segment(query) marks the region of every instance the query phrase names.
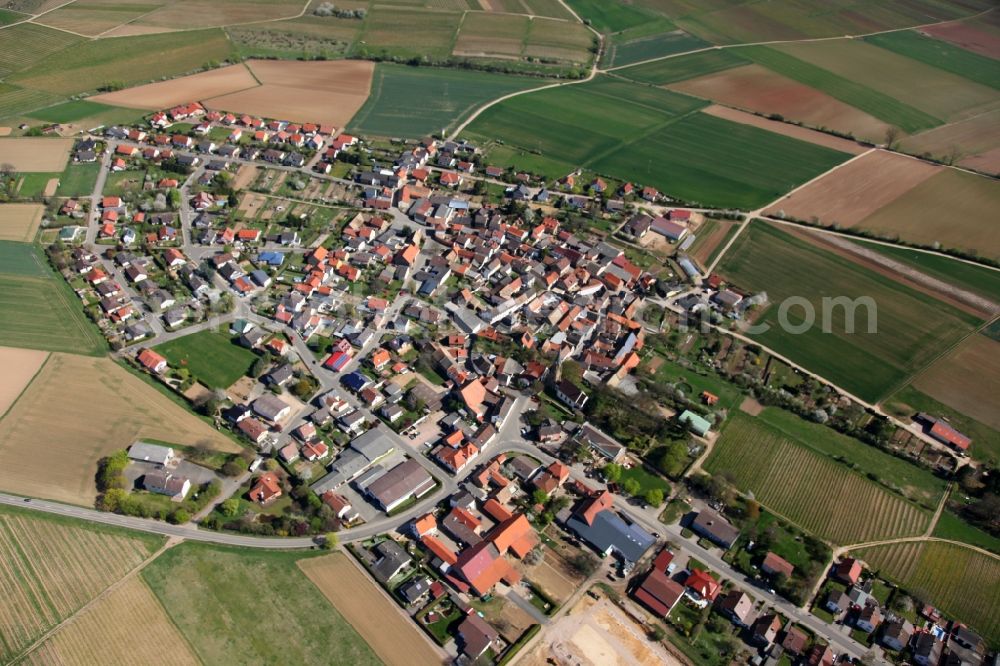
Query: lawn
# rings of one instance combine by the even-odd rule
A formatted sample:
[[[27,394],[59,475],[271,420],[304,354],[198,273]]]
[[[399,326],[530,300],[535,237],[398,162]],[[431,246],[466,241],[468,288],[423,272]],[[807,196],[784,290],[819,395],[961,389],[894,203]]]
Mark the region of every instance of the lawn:
[[[938,542],[921,543],[917,542],[880,546],[860,550],[855,553],[886,578],[897,583],[909,593],[963,622],[967,623],[995,647],[1000,643],[1000,606],[995,602],[1000,596],[1000,560],[957,545]]]
[[[26,199],[37,198],[43,195],[49,181],[53,178],[57,178],[61,175],[59,173],[37,172],[20,173],[21,183],[17,195],[19,198]]]
[[[743,394],[736,386],[725,381],[706,369],[703,374],[682,366],[663,357],[658,356],[660,362],[654,375],[659,383],[681,384],[690,400],[699,401],[702,392],[707,391],[719,397],[719,402],[716,407],[727,411],[736,408],[742,400]]]
[[[982,55],[963,49],[948,42],[931,38],[914,31],[903,31],[865,37],[866,41],[904,56],[993,88],[1000,89],[1000,68],[997,61]]]
[[[689,55],[676,57],[617,70],[617,74],[636,81],[658,85],[664,85],[710,74],[750,63],[732,49],[725,50],[711,50]]]
[[[223,331],[206,330],[178,338],[156,347],[173,367],[185,367],[203,383],[211,388],[226,388],[248,372],[257,357],[253,352],[237,344],[235,340]]]
[[[418,138],[454,125],[484,103],[514,91],[545,85],[546,81],[540,79],[452,69],[422,68],[380,63],[376,66],[369,98],[349,124],[350,131],[382,136]]]
[[[0,247],[0,345],[95,355],[103,354],[107,349],[104,339],[83,313],[82,305],[64,281],[50,269],[38,248],[30,244],[2,241]]]
[[[756,418],[792,440],[817,452],[854,468],[898,492],[909,499],[929,508],[935,509],[948,483],[923,468],[884,452],[859,440],[841,434],[829,427],[802,419],[793,413],[776,407],[767,407]]]
[[[360,665],[379,664],[379,660],[354,629],[294,564],[305,556],[301,553],[231,549],[185,542],[169,550],[144,569],[141,575],[150,586],[172,620],[204,663],[276,663],[321,664],[335,661]]]
[[[989,550],[1000,554],[1000,539],[972,525],[950,511],[943,511],[940,516],[932,535],[940,538],[963,542]]]
[[[198,30],[90,41],[78,44],[40,60],[10,78],[11,82],[30,88],[69,95],[94,90],[104,86],[124,87],[191,72],[213,62],[225,61],[231,54],[233,48],[221,29],[209,30]]]
[[[619,483],[624,484],[627,480],[632,479],[639,483],[640,489],[637,496],[642,497],[646,492],[656,489],[662,490],[665,496],[670,493],[670,485],[664,478],[646,471],[640,464],[636,464],[627,469],[623,469]]]
[[[101,168],[101,164],[96,162],[87,164],[70,164],[60,177],[60,182],[56,194],[60,196],[73,197],[88,196],[93,193]]]
[[[886,122],[896,126],[909,134],[941,125],[943,120],[892,97],[884,92],[852,80],[773,48],[760,46],[738,48],[739,54],[777,73],[814,88]]]
[[[737,411],[729,421],[704,465],[713,474],[727,472],[740,490],[750,492],[764,506],[817,536],[838,544],[848,544],[893,537],[918,535],[926,528],[930,514],[847,467],[797,442],[763,421]]]
[[[890,393],[974,327],[979,320],[907,286],[889,280],[867,268],[840,257],[766,223],[754,222],[735,242],[716,269],[738,287],[753,292],[767,292],[769,302],[755,322],[769,328],[753,338],[867,401],[875,402]],[[876,309],[871,322],[867,308],[859,306],[853,332],[848,332],[846,307],[828,308],[824,316],[824,297],[870,298]],[[781,327],[781,302],[793,297],[809,303],[815,314],[813,325],[803,332],[794,329],[807,322],[803,305],[786,308],[784,319],[789,326]]]
[[[763,206],[805,182],[829,170],[850,157],[844,153],[747,125],[735,123],[705,114],[698,113],[686,116],[653,132],[632,137],[632,142],[588,164],[596,171],[654,187],[686,202],[713,207],[751,209]]]

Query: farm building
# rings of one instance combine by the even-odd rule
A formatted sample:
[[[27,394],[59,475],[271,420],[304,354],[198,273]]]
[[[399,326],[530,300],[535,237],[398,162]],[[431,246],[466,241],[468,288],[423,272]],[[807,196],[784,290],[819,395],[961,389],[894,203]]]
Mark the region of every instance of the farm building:
[[[435,483],[433,478],[415,459],[410,459],[393,468],[381,476],[367,487],[367,493],[384,511],[389,512],[411,498],[419,498],[434,488]]]
[[[174,501],[178,502],[183,500],[190,490],[191,486],[190,480],[184,477],[176,476],[166,472],[150,472],[145,475],[143,481],[143,485],[145,489],[151,492],[168,496]]]
[[[146,462],[162,466],[166,466],[175,460],[175,454],[172,448],[141,442],[136,442],[128,449],[128,457],[133,460],[142,462]]]

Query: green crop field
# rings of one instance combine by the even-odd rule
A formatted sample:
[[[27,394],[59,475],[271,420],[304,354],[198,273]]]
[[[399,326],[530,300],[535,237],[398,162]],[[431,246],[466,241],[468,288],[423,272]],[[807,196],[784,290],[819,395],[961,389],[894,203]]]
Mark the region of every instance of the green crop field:
[[[1000,61],[995,60],[961,48],[950,43],[928,37],[914,31],[905,31],[871,36],[864,39],[880,47],[976,82],[1000,90]]]
[[[499,140],[504,144],[538,152],[544,156],[577,166],[585,166],[597,157],[649,132],[679,116],[705,106],[703,101],[682,95],[601,77],[591,82],[554,88],[509,99],[486,110],[464,132],[468,137],[484,142]]]
[[[911,417],[919,412],[926,412],[946,419],[957,429],[971,438],[970,455],[977,460],[992,461],[996,464],[1000,462],[1000,432],[981,422],[954,409],[927,395],[911,385],[907,385],[884,400],[884,406],[887,412],[903,417]]]
[[[933,537],[958,541],[987,549],[1000,554],[1000,539],[972,525],[950,511],[942,511],[933,531]]]
[[[738,411],[722,432],[704,466],[713,474],[728,473],[741,490],[750,491],[761,504],[820,537],[839,544],[848,544],[901,536],[919,535],[927,527],[930,514],[843,465],[789,439],[781,431]]]
[[[157,351],[161,353],[173,367],[185,367],[205,385],[211,388],[227,388],[243,375],[247,373],[257,357],[253,352],[237,344],[224,332],[205,330],[175,339],[156,347]]]
[[[909,134],[940,125],[943,121],[932,115],[877,90],[770,47],[754,46],[736,49],[740,54],[777,73],[814,88],[886,122],[896,126]]]
[[[743,65],[750,64],[748,60],[742,57],[733,49],[705,51],[693,54],[674,57],[624,68],[615,72],[619,75],[639,82],[663,85],[706,75]]]
[[[48,56],[81,41],[82,37],[58,30],[29,23],[23,23],[0,30],[0,77],[5,77],[14,72],[25,69]]]
[[[755,339],[867,401],[878,401],[977,325],[979,320],[942,302],[776,228],[758,221],[751,224],[724,256],[717,270],[738,287],[754,292],[766,292],[770,302],[756,321],[769,327],[767,331],[753,335]],[[815,314],[814,324],[803,333],[782,330],[779,317],[782,301],[791,297],[808,301]],[[829,316],[824,317],[823,297],[852,299],[870,298],[877,311],[872,323],[866,307],[857,307],[853,333],[848,332],[846,307],[827,307]],[[803,306],[786,307],[786,322],[796,328],[806,320]],[[823,333],[824,318],[828,331]],[[874,322],[876,331],[869,331]]]
[[[75,100],[36,111],[30,114],[30,118],[56,123],[67,123],[74,122],[119,108],[85,100]],[[139,117],[140,112],[132,111],[132,114]]]
[[[295,565],[296,561],[309,556],[302,553],[230,549],[193,543],[184,543],[165,552],[141,572],[143,576],[172,620],[205,664],[293,663],[300,664],[318,664],[332,661],[367,666],[382,663],[355,630]]]
[[[849,466],[926,508],[932,509],[936,508],[947,486],[947,482],[923,468],[891,455],[851,437],[843,435],[829,427],[802,419],[793,413],[776,407],[767,407],[758,415],[757,419],[797,443]]]
[[[632,143],[589,164],[595,171],[646,185],[652,185],[672,196],[691,203],[717,207],[752,209],[762,206],[846,160],[849,156],[844,153],[753,127],[698,113],[690,115],[647,135],[636,137]]]
[[[639,26],[657,18],[656,14],[635,7],[635,6],[608,0],[567,0],[567,4],[572,8],[581,19],[588,21],[597,30],[604,33],[614,33]]]
[[[907,265],[925,274],[1000,303],[1000,270],[977,266],[948,257],[897,246],[890,246],[862,241],[857,242],[864,247]]]
[[[78,197],[92,194],[101,169],[101,163],[78,164],[70,164],[60,176],[60,183],[56,193],[57,196]]]
[[[107,348],[103,337],[83,313],[82,305],[61,277],[52,272],[38,249],[32,244],[0,241],[0,334],[0,345],[95,355],[104,353]]]
[[[25,87],[69,95],[94,90],[105,85],[130,86],[166,77],[180,75],[226,59],[232,54],[233,48],[222,29],[213,29],[117,38],[84,42],[35,62],[32,66],[10,77],[10,81]]]
[[[643,29],[641,37],[638,31],[628,31],[614,35],[608,38],[602,64],[606,67],[616,67],[644,61],[706,48],[711,44],[682,31],[669,29],[652,35]]]
[[[544,85],[545,81],[532,78],[450,69],[417,68],[380,63],[376,68],[369,98],[348,125],[351,131],[382,136],[417,138],[450,127],[490,100],[511,92]]]
[[[913,542],[871,547],[851,553],[861,558],[882,575],[897,583],[914,596],[969,625],[984,636],[994,647],[1000,644],[1000,606],[995,601],[1000,598],[1000,558],[988,556],[965,547],[941,542]]]

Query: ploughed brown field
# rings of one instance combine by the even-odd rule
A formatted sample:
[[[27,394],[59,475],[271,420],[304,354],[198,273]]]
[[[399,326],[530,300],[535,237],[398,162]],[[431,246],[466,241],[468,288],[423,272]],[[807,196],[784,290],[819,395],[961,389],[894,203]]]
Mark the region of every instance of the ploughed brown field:
[[[0,204],[0,240],[28,242],[33,240],[44,212],[44,206],[40,204],[29,204],[13,203],[11,204]]]
[[[95,96],[89,99],[107,104],[138,109],[157,110],[259,86],[258,82],[244,65],[238,64],[175,79],[135,87]]]
[[[100,663],[155,663],[164,661],[164,656],[169,655],[169,664],[194,666],[201,663],[144,581],[139,576],[134,576],[109,592],[58,630],[27,657],[26,662],[35,665],[84,666]]]
[[[827,147],[857,156],[869,149],[856,142],[800,126],[766,118],[744,111],[714,104],[702,110],[702,112],[737,123],[749,125],[818,145]]]
[[[913,384],[917,389],[942,403],[991,427],[1000,430],[1000,343],[984,335],[973,335],[959,345],[955,350],[941,358],[916,378]]]
[[[210,98],[203,100],[210,108],[298,122],[310,122],[333,125],[338,128],[344,127],[368,98],[375,63],[356,60],[337,61],[248,61],[247,65],[262,85],[242,91]]]
[[[12,164],[17,172],[62,172],[66,165],[69,153],[73,143],[72,139],[40,137],[15,137],[0,139],[0,161],[5,164]]]
[[[774,114],[815,127],[826,127],[842,132],[848,132],[860,138],[880,141],[884,139],[887,124],[820,91],[778,74],[759,65],[752,64],[668,85],[671,89],[758,113]]]
[[[335,553],[324,557],[304,559],[296,563],[299,567],[388,666],[409,666],[413,664],[439,664],[445,659],[413,623],[344,553]]]
[[[8,347],[0,347],[0,368],[3,368],[3,375],[0,381],[0,417],[7,412],[25,389],[42,366],[48,356],[49,352]]]
[[[1000,59],[1000,32],[990,32],[968,22],[953,22],[921,28],[920,32],[925,33],[932,37],[946,41],[960,47],[991,58]]]
[[[854,226],[876,211],[902,196],[916,186],[940,172],[942,168],[914,159],[882,151],[874,151],[835,170],[831,173],[784,198],[766,210],[767,215],[777,215],[782,211],[785,216],[810,221],[817,217],[819,222],[829,225]]]
[[[53,353],[41,371],[0,421],[0,490],[79,505],[92,505],[97,495],[94,479],[99,459],[144,437],[185,445],[204,445],[213,450],[239,452],[239,445],[109,359]]]
[[[932,129],[906,138],[902,140],[902,148],[911,154],[922,154],[927,153],[944,160],[952,160],[960,166],[991,174],[1000,174],[1000,110],[994,110],[971,118]]]

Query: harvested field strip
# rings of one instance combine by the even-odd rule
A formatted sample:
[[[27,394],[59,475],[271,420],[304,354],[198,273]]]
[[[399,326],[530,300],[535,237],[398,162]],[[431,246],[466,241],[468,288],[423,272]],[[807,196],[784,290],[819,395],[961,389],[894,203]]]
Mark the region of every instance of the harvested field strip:
[[[954,350],[940,359],[916,378],[912,386],[933,398],[995,429],[1000,430],[1000,342],[983,335],[973,335],[964,341]]]
[[[795,443],[757,419],[738,412],[732,417],[705,463],[705,468],[714,473],[729,472],[741,490],[751,492],[762,504],[819,536],[835,543],[855,543],[877,539],[920,534],[929,522],[929,513],[898,497],[844,466]],[[857,506],[867,506],[870,510],[859,512]]]
[[[166,81],[158,82],[94,96],[91,100],[117,106],[148,110],[163,109],[194,100],[201,100],[250,88],[257,87],[258,83],[244,64],[238,64]]]
[[[4,600],[0,607],[0,660],[7,660],[57,623],[84,605],[146,558],[157,539],[140,539],[71,526],[14,512],[0,512],[0,587]]]
[[[167,654],[171,664],[196,665],[201,663],[177,629],[171,622],[147,585],[138,577],[133,577],[59,630],[27,656],[26,663],[42,665],[88,666],[99,663],[157,663]]]
[[[912,133],[940,125],[942,120],[880,92],[788,54],[768,47],[755,46],[736,49],[739,54],[782,75],[819,90],[888,123],[895,125],[906,132]]]
[[[869,149],[853,141],[803,127],[766,118],[754,114],[714,104],[704,109],[704,113],[727,120],[756,127],[803,141],[853,155],[859,155]]]
[[[988,16],[983,19],[968,21],[948,23],[922,28],[920,32],[955,45],[961,48],[987,57],[996,58],[1000,57],[1000,32],[988,26]]]
[[[0,153],[3,157],[4,163],[11,163],[17,172],[62,172],[66,166],[70,149],[73,144],[73,139],[42,137],[14,137],[12,138],[0,138]]]
[[[44,207],[40,204],[0,204],[0,240],[28,242],[33,240],[44,212]]]
[[[905,543],[870,547],[851,552],[886,577],[896,582],[911,594],[965,623],[982,634],[994,647],[1000,640],[1000,606],[995,602],[1000,596],[1000,560],[959,545],[934,541],[921,543]]]
[[[389,666],[408,666],[412,664],[433,664],[441,661],[441,656],[409,618],[405,617],[390,599],[343,553],[336,553],[329,556],[298,561],[298,566],[302,571],[345,618],[373,648],[383,662]],[[386,635],[392,635],[393,641],[383,640]]]
[[[0,365],[4,370],[4,376],[0,386],[0,418],[3,417],[34,378],[42,367],[49,356],[47,352],[7,347],[0,347]]]
[[[332,661],[359,666],[372,666],[382,663],[364,640],[295,565],[304,555],[300,552],[285,552],[226,548],[187,542],[168,550],[142,570],[141,576],[149,585],[170,618],[187,640],[200,660],[207,664],[327,664]],[[286,636],[294,636],[296,640],[278,640],[269,632],[261,630],[261,608],[267,608],[269,617],[279,622]],[[387,619],[373,613],[380,623]]]
[[[960,48],[946,42],[926,37],[914,31],[905,31],[872,36],[865,38],[865,40],[880,47],[921,62],[927,65],[941,69],[995,89],[1000,89],[1000,63],[996,60]]]
[[[952,123],[903,139],[901,143],[902,149],[909,153],[919,155],[928,154],[937,159],[981,172],[993,175],[1000,174],[1000,108],[957,122]]]

